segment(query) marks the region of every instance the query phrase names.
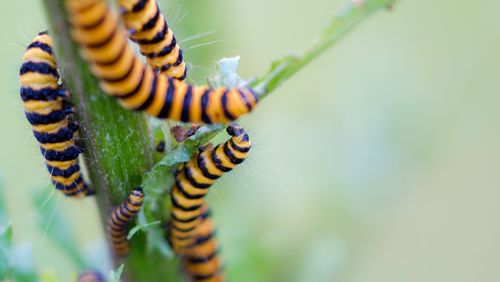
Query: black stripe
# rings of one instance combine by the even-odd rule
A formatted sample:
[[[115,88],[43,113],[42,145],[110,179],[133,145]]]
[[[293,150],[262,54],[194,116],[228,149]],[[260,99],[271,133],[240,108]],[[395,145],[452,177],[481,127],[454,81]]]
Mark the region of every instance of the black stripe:
[[[220,170],[224,172],[228,172],[231,171],[231,168],[230,168],[223,166],[222,162],[218,157],[216,153],[217,149],[219,146],[218,144],[213,150],[210,156],[211,156],[212,161],[216,167]]]
[[[71,190],[77,188],[79,184],[80,184],[83,182],[83,178],[81,176],[75,180],[72,184],[68,185],[64,185],[60,183],[56,182],[53,179],[52,182],[57,190]]]
[[[211,260],[218,255],[218,251],[216,251],[206,256],[186,256],[187,261],[190,263],[195,264],[199,264],[207,262]]]
[[[45,31],[40,32],[37,34],[41,36],[42,35],[48,35],[48,31],[46,29]]]
[[[163,104],[163,106],[160,112],[157,117],[160,118],[167,118],[170,112],[174,96],[174,83],[173,79],[169,77],[167,81],[167,90],[166,88],[167,93],[165,96],[165,100]]]
[[[177,178],[175,182],[176,184],[177,190],[186,198],[191,200],[195,200],[203,198],[206,195],[204,194],[194,194],[196,195],[190,194],[184,190],[184,188],[181,182],[180,182]]]
[[[205,123],[210,124],[212,124],[212,122],[209,116],[208,115],[208,106],[210,98],[210,95],[212,95],[212,89],[208,89],[202,94],[201,101],[201,107],[202,119]]]
[[[51,75],[57,78],[59,78],[59,74],[58,74],[57,70],[47,63],[43,62],[35,62],[27,61],[22,64],[20,71],[20,75],[22,75],[31,72],[42,74]]]
[[[190,207],[185,207],[179,204],[173,195],[171,197],[172,205],[176,208],[180,209],[180,210],[188,212],[190,211],[194,211],[198,210],[201,206],[202,205],[197,205]]]
[[[123,56],[128,46],[128,43],[125,39],[122,44],[122,46],[120,50],[115,57],[107,58],[109,59],[99,60],[94,60],[94,63],[99,66],[110,66],[118,62]]]
[[[228,111],[227,106],[227,96],[230,90],[226,90],[223,94],[221,98],[222,107],[225,117],[229,119],[230,120],[235,120],[236,118]]]
[[[77,25],[78,27],[79,28],[85,30],[90,30],[98,28],[101,24],[102,25],[109,15],[109,11],[106,11],[101,17],[94,22],[86,24],[81,24],[81,23]]]
[[[67,178],[68,178],[72,175],[80,170],[80,168],[79,164],[75,162],[76,163],[66,169],[62,169],[46,164],[47,169],[49,173],[53,176],[61,176]]]
[[[211,211],[210,209],[206,209],[200,216],[200,219],[203,220],[204,220],[211,216]]]
[[[214,272],[213,272],[209,274],[204,275],[198,274],[192,275],[192,279],[195,281],[200,280],[206,280],[211,278],[218,272],[216,271]]]
[[[168,31],[168,26],[166,22],[164,20],[164,26],[161,31],[156,34],[155,35],[152,39],[143,39],[135,40],[135,42],[141,45],[150,45],[158,43],[165,39],[165,37]]]
[[[88,43],[84,42],[85,47],[89,48],[90,49],[98,49],[102,48],[107,45],[111,42],[114,36],[117,36],[118,25],[116,23],[109,35],[101,41],[96,43]]]
[[[140,80],[136,87],[129,92],[123,95],[118,96],[119,99],[123,99],[126,98],[131,97],[137,94],[137,93],[142,86],[147,68],[143,67]]]
[[[196,188],[203,189],[209,188],[212,185],[210,184],[200,183],[195,179],[194,179],[192,171],[193,168],[186,167],[184,170],[184,174],[189,183]]]
[[[251,103],[250,103],[245,95],[242,91],[243,90],[237,90],[239,94],[240,97],[244,103],[248,111],[251,111],[252,109]]]
[[[138,12],[142,10],[145,6],[147,2],[147,0],[141,0],[139,1],[133,6],[131,11],[134,12]]]
[[[37,90],[33,89],[29,87],[21,87],[20,92],[21,99],[24,101],[34,100],[37,101],[51,101],[55,100],[59,97],[65,96],[64,95],[59,88],[53,89],[55,88],[44,88]]]
[[[183,75],[177,78],[177,79],[181,81],[185,79],[187,74],[187,66],[186,68],[185,66]]]
[[[168,54],[170,54],[175,47],[177,43],[175,37],[172,37],[172,40],[170,44],[166,46],[159,52],[157,52],[143,53],[144,56],[151,58],[162,57]],[[164,70],[162,66],[162,71]],[[168,67],[167,68],[168,70]]]
[[[157,85],[158,76],[155,72],[153,75],[153,79],[150,91],[148,97],[139,107],[135,108],[134,109],[134,110],[139,111],[141,111],[148,108],[152,103],[156,95]]]
[[[157,11],[156,12],[154,16],[147,22],[141,27],[140,31],[145,31],[150,30],[154,27],[160,16],[160,11],[158,6],[156,6]]]
[[[44,144],[51,143],[58,143],[68,141],[72,139],[77,128],[77,125],[70,123],[68,127],[60,128],[57,132],[53,133],[39,132],[33,130],[34,137],[36,138],[38,142]]]
[[[221,176],[215,175],[210,173],[206,165],[206,161],[207,161],[203,155],[201,154],[199,154],[197,158],[197,164],[200,170],[204,176],[210,179],[215,180],[219,178]]]
[[[52,49],[51,46],[45,43],[38,41],[34,41],[27,47],[27,51],[28,50],[32,48],[38,48],[51,55],[53,55]]]
[[[193,221],[199,218],[199,216],[195,216],[190,218],[184,219],[180,219],[176,217],[174,213],[171,214],[173,220],[183,223],[188,223]]]
[[[225,142],[223,146],[223,150],[225,155],[227,156],[231,163],[237,165],[243,162],[245,160],[243,159],[237,158],[228,146],[228,142]]]
[[[65,110],[56,110],[54,111],[53,111],[48,114],[39,114],[31,112],[25,112],[25,115],[29,122],[33,125],[45,125],[59,122],[65,119],[66,118],[66,114]]]
[[[241,147],[234,142],[232,138],[228,141],[231,143],[232,148],[236,150],[237,151],[244,153],[245,153],[249,152],[250,148],[251,147]]]
[[[180,48],[179,51],[178,56],[176,62],[174,62],[173,66],[178,66],[182,63],[183,59],[183,52]]]
[[[40,150],[45,159],[51,161],[66,161],[75,160],[81,152],[79,149],[73,146],[66,149],[62,151],[48,150],[47,150],[40,146]]]
[[[190,121],[190,111],[192,100],[192,85],[188,85],[186,92],[184,96],[182,109],[181,116],[181,121],[186,122]]]
[[[101,80],[108,83],[118,83],[122,81],[127,79],[131,74],[133,71],[137,60],[135,59],[133,59],[126,73],[125,73],[121,76],[114,78],[107,77],[103,76],[101,76]]]
[[[203,236],[197,236],[195,239],[194,246],[203,244],[211,240],[215,235],[215,233],[213,232]]]
[[[185,232],[184,233],[192,231],[198,226],[196,225],[192,226],[194,227],[184,228],[180,227],[175,225],[175,221],[174,223],[173,221],[171,227],[181,232]],[[192,237],[191,235],[190,237]],[[184,236],[183,238],[185,238]]]

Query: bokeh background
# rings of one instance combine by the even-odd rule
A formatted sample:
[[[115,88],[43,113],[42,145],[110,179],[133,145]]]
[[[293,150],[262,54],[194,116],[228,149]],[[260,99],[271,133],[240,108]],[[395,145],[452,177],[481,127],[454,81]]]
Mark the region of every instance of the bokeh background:
[[[496,0],[459,1],[403,0],[391,11],[376,14],[336,46],[302,71],[260,104],[256,111],[242,120],[255,142],[251,158],[243,166],[221,180],[210,195],[222,245],[228,276],[231,281],[371,281],[500,281],[500,203],[500,137],[499,130],[500,110],[500,2]],[[161,4],[186,52],[185,57],[191,64],[191,81],[202,82],[215,72],[214,62],[221,57],[241,55],[240,75],[247,77],[265,73],[271,61],[308,46],[344,4],[345,0],[311,0],[307,1],[273,0],[236,1],[232,0],[161,0]],[[36,223],[37,216],[31,200],[34,192],[47,186],[49,180],[36,144],[24,116],[18,93],[18,69],[24,48],[35,34],[46,27],[41,0],[0,1],[1,17],[0,83],[2,87],[1,104],[0,172],[6,186],[6,201],[14,228],[15,242],[33,248],[35,262],[43,271],[55,273],[65,282],[76,270]],[[79,244],[89,256],[96,256],[102,248],[102,232],[92,198],[77,202],[65,200],[55,193],[60,211],[73,223]],[[208,34],[195,40],[188,40],[203,32]]]

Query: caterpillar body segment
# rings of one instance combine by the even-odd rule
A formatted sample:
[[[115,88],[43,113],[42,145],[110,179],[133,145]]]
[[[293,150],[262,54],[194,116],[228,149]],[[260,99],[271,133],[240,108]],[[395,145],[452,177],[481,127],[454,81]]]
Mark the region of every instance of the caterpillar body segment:
[[[181,258],[182,267],[190,280],[194,282],[219,282],[224,280],[221,269],[221,260],[219,255],[218,246],[215,236],[215,230],[213,221],[207,204],[205,202],[201,208],[200,222],[194,233],[193,240],[190,246],[186,247]]]
[[[128,109],[139,111],[144,111],[157,118],[188,122],[211,124],[216,123],[228,123],[249,112],[255,108],[258,99],[255,93],[249,87],[219,88],[213,89],[207,86],[195,86],[154,71],[152,67],[143,63],[135,54],[128,42],[126,29],[118,23],[117,16],[110,11],[106,2],[102,0],[66,0],[67,7],[73,27],[73,36],[80,43],[85,58],[90,62],[92,71],[100,81],[101,88],[109,95],[119,98],[122,106]]]
[[[230,171],[247,158],[251,147],[251,142],[248,135],[241,127],[234,125],[229,125],[227,131],[232,137],[225,142],[216,146],[208,145],[200,149],[200,152],[194,156],[176,173],[175,182],[171,190],[172,212],[172,217],[170,235],[170,242],[175,252],[182,253],[187,246],[191,245],[194,237],[196,227],[200,224],[202,211],[201,208],[205,202],[204,198],[212,184],[225,173]]]
[[[181,80],[185,79],[187,70],[186,64],[183,60],[183,54],[172,31],[169,27],[155,0],[118,0],[124,23],[130,34],[130,38],[137,43],[142,54],[147,57],[147,61],[155,70],[159,71],[167,76]]]
[[[27,48],[23,56],[23,62],[20,69],[20,95],[23,102],[26,117],[32,127],[34,136],[39,143],[41,152],[45,159],[46,166],[51,176],[51,181],[57,189],[62,191],[66,196],[79,197],[93,194],[83,180],[77,156],[82,152],[76,144],[78,125],[72,121],[72,111],[69,102],[69,94],[59,83],[59,74],[52,48],[52,40],[46,32],[40,32],[33,40]]]
[[[112,211],[108,220],[108,229],[110,238],[115,255],[121,257],[126,256],[129,251],[129,243],[127,239],[127,228],[129,223],[133,221],[135,217],[139,212],[143,204],[144,194],[142,188],[138,187],[131,191],[126,200]]]

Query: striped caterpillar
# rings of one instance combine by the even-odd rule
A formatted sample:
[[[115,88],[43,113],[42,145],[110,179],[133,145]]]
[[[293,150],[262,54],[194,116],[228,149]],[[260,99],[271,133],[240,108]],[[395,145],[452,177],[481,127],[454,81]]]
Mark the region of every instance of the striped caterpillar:
[[[218,251],[218,246],[215,237],[215,231],[213,221],[211,218],[210,211],[207,204],[205,202],[201,208],[200,220],[193,237],[194,239],[192,244],[186,248],[182,256],[181,261],[182,267],[190,280],[194,282],[209,282],[219,282],[224,280],[221,271],[221,263]]]
[[[68,101],[68,93],[59,83],[59,75],[55,58],[53,54],[51,37],[45,32],[40,32],[26,49],[20,71],[20,94],[28,121],[32,124],[33,133],[40,145],[40,150],[45,159],[46,166],[51,176],[51,180],[56,189],[60,190],[67,196],[75,196],[79,197],[94,193],[89,190],[82,177],[78,160],[78,155],[82,152],[76,145],[76,140],[78,125],[71,120],[71,107]]]
[[[257,96],[249,87],[240,87],[228,88],[222,87],[213,89],[207,86],[194,86],[154,71],[152,67],[143,63],[135,54],[128,42],[125,28],[118,23],[117,16],[111,12],[107,3],[102,0],[66,0],[66,5],[73,28],[73,36],[81,46],[85,58],[89,61],[93,73],[99,79],[101,87],[107,94],[119,98],[120,104],[127,109],[146,112],[154,117],[179,121],[210,124],[215,123],[226,123],[232,121],[254,109],[257,102]]]
[[[127,226],[139,212],[143,203],[144,195],[142,188],[139,187],[132,190],[125,201],[114,209],[111,213],[108,220],[108,229],[114,253],[120,257],[126,256],[129,251],[129,244],[127,238]]]
[[[170,235],[170,242],[175,252],[182,253],[186,247],[192,244],[194,234],[196,227],[200,224],[202,211],[202,207],[205,201],[204,198],[212,184],[225,173],[230,171],[245,160],[248,156],[251,145],[249,137],[241,127],[235,125],[231,125],[226,129],[231,138],[225,142],[214,147],[210,145],[200,148],[200,152],[196,155],[192,157],[176,175],[174,185],[171,190],[172,212],[172,217]]]
[[[122,14],[122,18],[126,27],[130,33],[130,38],[137,43],[142,54],[147,58],[147,62],[156,70],[159,71],[167,76],[181,80],[185,79],[187,70],[186,64],[183,60],[183,54],[172,31],[169,27],[155,0],[119,0],[118,2]]]

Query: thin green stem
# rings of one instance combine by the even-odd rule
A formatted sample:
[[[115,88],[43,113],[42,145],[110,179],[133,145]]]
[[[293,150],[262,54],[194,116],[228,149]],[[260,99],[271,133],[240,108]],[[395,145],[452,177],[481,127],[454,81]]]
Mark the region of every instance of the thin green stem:
[[[290,78],[307,65],[334,45],[352,30],[359,24],[370,16],[373,12],[391,7],[397,0],[364,0],[355,5],[353,0],[347,6],[332,22],[322,33],[318,41],[301,53],[297,55],[291,55],[274,62],[267,74],[251,83],[252,87],[261,99],[267,96],[283,83]]]

